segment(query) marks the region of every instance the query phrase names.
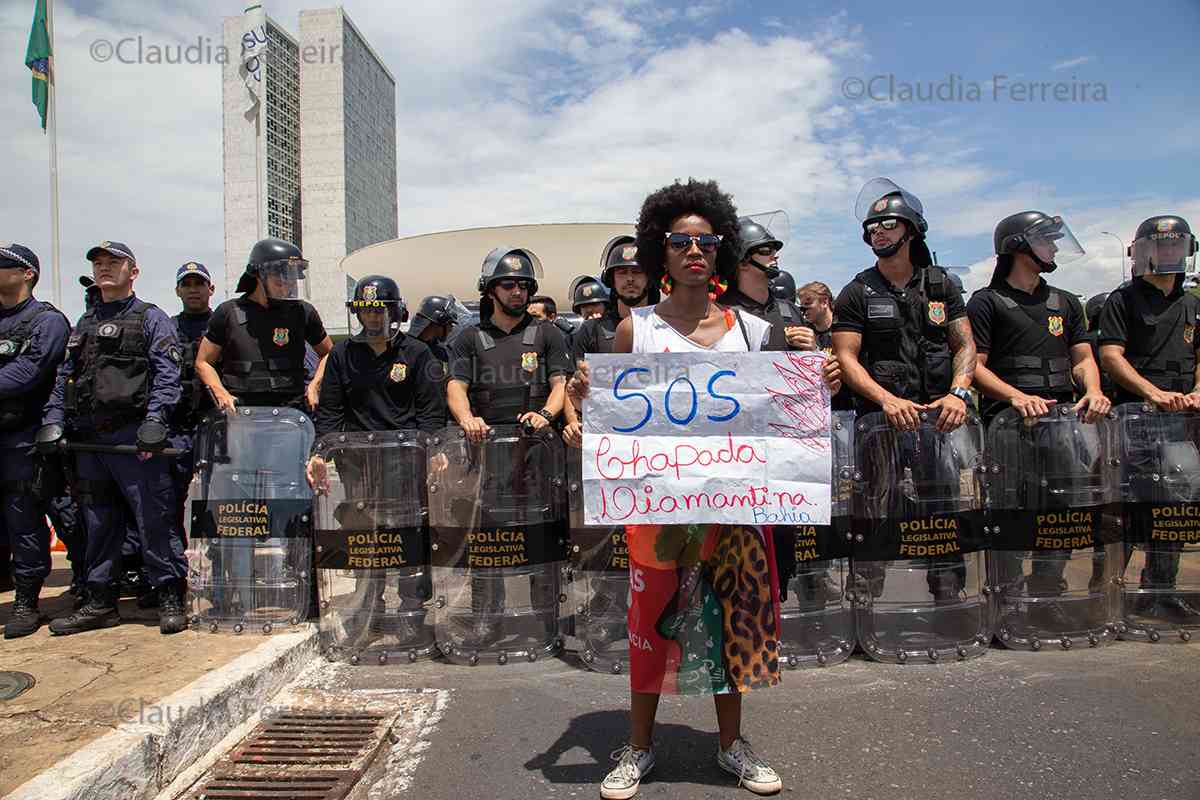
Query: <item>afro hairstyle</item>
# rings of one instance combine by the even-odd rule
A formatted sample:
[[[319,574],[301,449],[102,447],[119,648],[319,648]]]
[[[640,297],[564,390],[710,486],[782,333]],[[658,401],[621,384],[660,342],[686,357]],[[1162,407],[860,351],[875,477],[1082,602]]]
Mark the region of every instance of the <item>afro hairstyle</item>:
[[[690,177],[686,183],[677,181],[654,192],[646,198],[640,211],[636,229],[636,243],[639,263],[647,273],[653,287],[665,272],[665,238],[674,220],[692,214],[702,217],[710,223],[715,233],[724,237],[717,253],[716,268],[718,276],[731,280],[736,270],[740,248],[738,213],[731,195],[721,191],[716,181],[700,181]]]

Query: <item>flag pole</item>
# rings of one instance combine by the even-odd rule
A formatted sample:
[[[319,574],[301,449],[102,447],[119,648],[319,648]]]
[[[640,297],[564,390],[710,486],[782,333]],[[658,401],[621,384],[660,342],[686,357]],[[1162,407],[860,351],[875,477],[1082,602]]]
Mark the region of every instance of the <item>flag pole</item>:
[[[57,124],[56,104],[57,60],[54,55],[53,12],[54,0],[47,0],[47,33],[50,45],[50,54],[49,73],[47,77],[48,103],[47,131],[49,139],[49,165],[50,177],[52,268],[52,295],[54,304],[62,309],[62,291],[60,261],[60,232],[59,191],[56,130]]]

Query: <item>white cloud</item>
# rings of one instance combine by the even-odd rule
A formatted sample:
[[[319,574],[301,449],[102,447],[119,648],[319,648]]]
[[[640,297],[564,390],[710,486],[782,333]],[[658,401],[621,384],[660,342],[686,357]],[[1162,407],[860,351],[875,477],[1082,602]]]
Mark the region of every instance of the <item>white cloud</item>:
[[[1091,55],[1082,56],[1056,63],[1051,67],[1052,71],[1059,71],[1074,68],[1093,61],[1095,57]]]

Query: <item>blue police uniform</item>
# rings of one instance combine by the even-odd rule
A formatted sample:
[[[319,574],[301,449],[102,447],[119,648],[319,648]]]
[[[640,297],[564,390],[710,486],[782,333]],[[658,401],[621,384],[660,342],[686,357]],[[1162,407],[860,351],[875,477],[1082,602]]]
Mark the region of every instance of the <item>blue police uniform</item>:
[[[213,313],[211,308],[206,308],[202,313],[183,311],[172,318],[183,354],[180,365],[182,394],[171,419],[171,446],[185,453],[172,459],[172,476],[176,486],[178,522],[182,531],[188,489],[194,466],[193,448],[196,429],[204,409],[212,406],[206,400],[204,389],[196,378],[194,365],[200,341],[206,330]],[[206,267],[199,262],[187,262],[176,271],[176,286],[189,276],[199,276],[212,286],[212,279]]]
[[[160,309],[133,296],[121,300],[101,302],[81,317],[71,338],[42,421],[44,426],[68,426],[68,441],[100,445],[137,445],[139,427],[151,421],[165,427],[180,398],[182,350],[177,340],[175,323]],[[187,572],[181,533],[176,517],[175,493],[167,459],[158,455],[144,460],[129,454],[78,452],[75,457],[76,489],[88,533],[87,584],[94,608],[115,609],[111,583],[117,578],[128,513],[138,529],[145,568],[152,586],[160,592],[179,592]],[[100,249],[133,261],[132,253],[123,244],[107,242],[87,253],[90,261]],[[51,623],[51,632],[72,633],[70,618]],[[120,622],[114,614],[106,624]]]

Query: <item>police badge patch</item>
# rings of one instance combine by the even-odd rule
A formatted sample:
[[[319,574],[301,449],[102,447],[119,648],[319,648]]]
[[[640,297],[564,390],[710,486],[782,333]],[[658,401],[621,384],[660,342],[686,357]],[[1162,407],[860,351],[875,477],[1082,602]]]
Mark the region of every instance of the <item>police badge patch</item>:
[[[631,245],[629,246],[625,246],[622,251],[622,260],[628,261],[632,261],[636,260],[637,250],[636,246]]]
[[[1064,331],[1063,320],[1061,316],[1054,315],[1048,317],[1048,332],[1053,336],[1062,336]]]
[[[1164,219],[1165,220],[1160,220],[1156,223],[1156,227],[1157,231],[1161,232],[1165,232],[1171,230],[1172,220]]]
[[[289,342],[289,330],[286,328],[275,328],[273,334],[273,343],[277,346],[281,347],[286,346]]]
[[[389,374],[389,380],[394,383],[399,383],[405,380],[407,373],[407,367],[405,363],[397,362],[392,365]]]
[[[876,202],[872,208],[873,212],[880,212],[886,209],[888,205],[888,201],[886,197],[880,199]]]
[[[377,298],[377,284],[369,284],[363,287],[363,295],[362,299],[368,301],[375,301]]]
[[[178,364],[182,362],[183,358],[183,350],[177,345],[171,345],[168,349],[168,356],[174,363]]]
[[[12,340],[2,340],[0,343],[0,356],[12,356],[16,354],[18,349],[16,342]]]
[[[1194,340],[1194,332],[1195,326],[1191,324],[1185,324],[1183,328],[1183,336],[1185,343],[1191,345]]]
[[[588,285],[583,288],[583,295],[590,298],[594,293],[595,286]]]
[[[928,305],[928,318],[931,323],[937,325],[943,325],[946,321],[945,303],[941,301],[931,301]]]
[[[111,322],[100,325],[97,331],[98,335],[103,338],[112,338],[116,337],[119,331],[119,326]]]
[[[521,360],[522,369],[528,372],[533,372],[537,370],[538,366],[538,354],[535,352],[525,352],[527,353],[522,353]]]

